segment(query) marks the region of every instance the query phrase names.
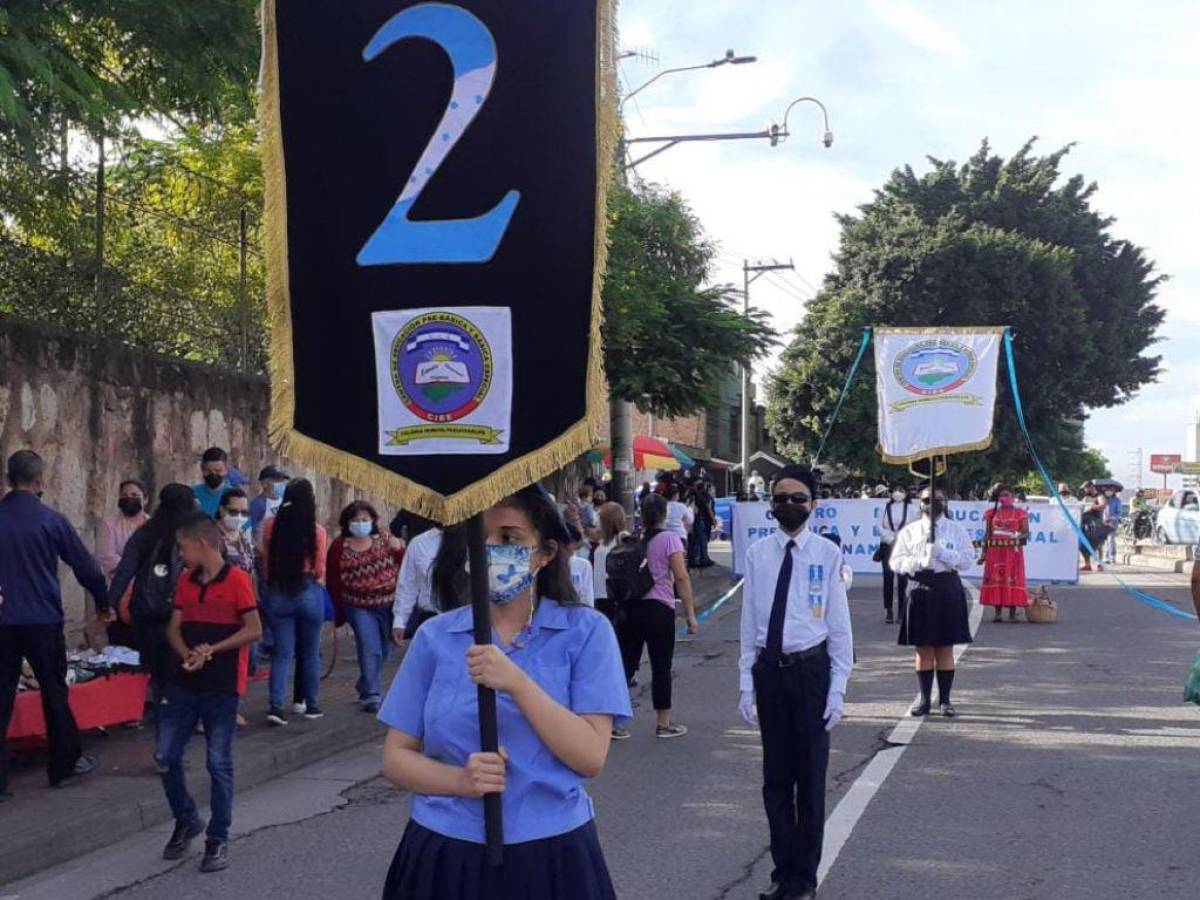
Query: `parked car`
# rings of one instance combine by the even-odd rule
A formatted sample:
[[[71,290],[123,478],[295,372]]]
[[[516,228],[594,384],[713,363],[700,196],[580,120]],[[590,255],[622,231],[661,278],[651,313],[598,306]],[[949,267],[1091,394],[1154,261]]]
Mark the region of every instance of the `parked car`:
[[[1186,489],[1175,492],[1168,503],[1158,512],[1155,528],[1155,537],[1160,543],[1194,545],[1200,542],[1200,495],[1194,490]]]

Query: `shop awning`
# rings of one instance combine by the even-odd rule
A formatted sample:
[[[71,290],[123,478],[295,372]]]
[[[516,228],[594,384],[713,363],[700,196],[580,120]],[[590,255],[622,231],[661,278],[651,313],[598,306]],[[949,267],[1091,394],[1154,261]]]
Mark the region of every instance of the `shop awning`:
[[[633,441],[633,468],[638,471],[648,471],[653,470],[674,471],[683,467],[668,445],[660,440],[647,436],[634,436]],[[604,447],[592,451],[592,453],[603,453],[603,462],[610,467],[612,462],[610,448]]]
[[[672,455],[680,464],[684,468],[691,468],[696,465],[696,461],[678,445],[673,443],[668,442],[667,445]]]

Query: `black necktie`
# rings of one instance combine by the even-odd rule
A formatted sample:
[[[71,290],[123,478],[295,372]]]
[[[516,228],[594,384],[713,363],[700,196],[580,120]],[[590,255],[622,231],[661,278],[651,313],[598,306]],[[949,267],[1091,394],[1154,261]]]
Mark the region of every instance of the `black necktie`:
[[[793,538],[786,545],[784,559],[780,567],[768,626],[765,651],[769,659],[773,661],[780,659],[783,652],[783,635],[789,589],[793,567],[792,551],[797,544]]]

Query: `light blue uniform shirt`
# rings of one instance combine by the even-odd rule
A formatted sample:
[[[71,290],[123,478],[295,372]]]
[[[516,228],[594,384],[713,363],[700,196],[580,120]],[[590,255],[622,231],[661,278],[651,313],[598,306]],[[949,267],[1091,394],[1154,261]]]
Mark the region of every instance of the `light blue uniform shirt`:
[[[479,747],[477,687],[468,675],[464,656],[473,642],[471,608],[465,606],[427,621],[417,633],[390,688],[378,718],[392,728],[422,740],[424,755],[449,765],[462,766]],[[516,638],[524,646],[505,648],[510,658],[556,701],[577,714],[610,715],[620,722],[633,714],[615,634],[607,618],[591,609],[544,599],[538,604],[530,631]],[[505,843],[514,844],[565,834],[589,822],[594,816],[592,801],[584,787],[585,778],[562,763],[540,739],[508,693],[499,692],[497,698],[500,743],[509,754],[506,790],[502,795]],[[411,817],[424,827],[451,838],[484,843],[483,803],[479,799],[413,794]]]

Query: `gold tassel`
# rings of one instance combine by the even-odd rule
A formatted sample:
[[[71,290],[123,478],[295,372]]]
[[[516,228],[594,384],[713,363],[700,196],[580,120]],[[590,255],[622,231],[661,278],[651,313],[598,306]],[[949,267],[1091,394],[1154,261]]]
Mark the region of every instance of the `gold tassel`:
[[[264,176],[267,267],[267,307],[271,393],[269,439],[280,454],[446,525],[460,522],[570,463],[596,445],[608,404],[603,369],[602,318],[602,293],[608,253],[607,202],[618,132],[615,68],[615,0],[597,0],[596,88],[595,93],[597,133],[594,267],[585,417],[547,445],[505,465],[491,475],[452,495],[443,495],[376,464],[295,431],[294,357],[288,272],[286,170],[281,133],[276,15],[276,0],[263,0],[261,16],[264,39],[260,120]]]

